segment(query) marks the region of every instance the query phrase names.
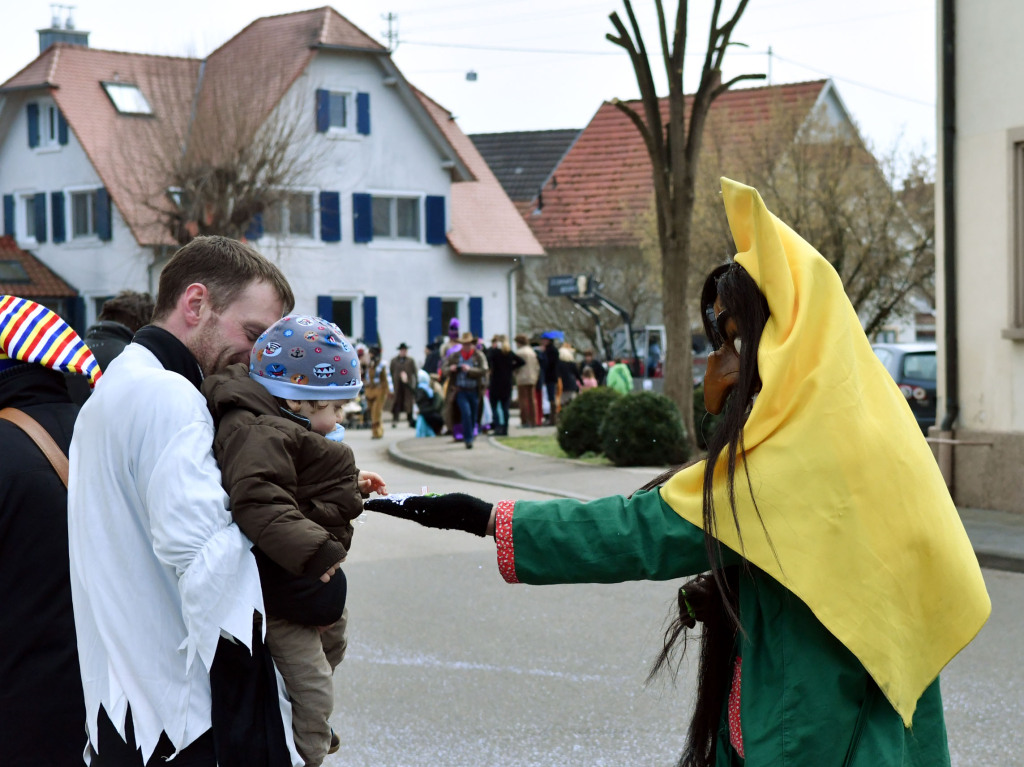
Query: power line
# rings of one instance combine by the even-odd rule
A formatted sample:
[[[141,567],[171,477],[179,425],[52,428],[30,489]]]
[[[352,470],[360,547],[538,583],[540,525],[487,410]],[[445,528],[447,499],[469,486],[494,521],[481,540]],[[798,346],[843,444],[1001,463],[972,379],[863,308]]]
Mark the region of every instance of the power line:
[[[772,54],[776,59],[832,79],[879,93],[883,95],[928,107],[935,109],[935,103],[925,101],[901,94],[896,93],[864,83],[830,73],[779,55],[773,49]]]
[[[448,43],[402,40],[402,44],[433,47],[516,53],[547,54],[582,55],[592,56],[623,55],[623,50],[604,50],[600,51],[592,50],[553,49],[539,48],[523,48],[474,44]],[[746,55],[764,55],[764,51],[737,51],[730,52],[729,56]],[[648,57],[656,57],[660,59],[662,55],[660,51],[648,52]],[[687,52],[686,56],[705,56],[705,52]]]

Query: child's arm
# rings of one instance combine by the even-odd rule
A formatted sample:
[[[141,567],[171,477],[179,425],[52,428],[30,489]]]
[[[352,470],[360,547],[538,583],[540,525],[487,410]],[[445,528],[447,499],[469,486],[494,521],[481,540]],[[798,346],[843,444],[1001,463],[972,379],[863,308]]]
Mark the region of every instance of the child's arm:
[[[364,497],[368,496],[371,492],[375,492],[379,495],[384,496],[388,495],[385,482],[380,475],[369,471],[359,470],[357,479],[359,490]]]

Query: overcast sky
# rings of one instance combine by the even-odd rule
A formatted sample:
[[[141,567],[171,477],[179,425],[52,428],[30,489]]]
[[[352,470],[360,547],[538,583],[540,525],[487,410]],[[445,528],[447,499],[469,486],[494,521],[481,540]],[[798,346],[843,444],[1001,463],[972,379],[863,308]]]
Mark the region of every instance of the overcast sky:
[[[395,14],[398,44],[393,59],[411,82],[454,113],[466,133],[584,127],[604,99],[637,97],[638,89],[626,54],[603,37],[613,30],[608,15],[617,10],[625,18],[621,0],[338,0],[333,7],[371,36],[385,44],[386,14]],[[935,151],[936,58],[934,0],[752,0],[731,39],[749,47],[733,47],[725,59],[725,79],[743,73],[769,73],[773,84],[831,77],[861,131],[876,148],[889,150],[898,142],[904,149]],[[72,14],[77,28],[90,31],[92,48],[178,55],[206,55],[257,17],[318,7],[313,0],[79,0]],[[40,0],[3,0],[0,81],[8,79],[38,55],[37,29],[49,26],[52,6]],[[687,93],[695,88],[705,49],[711,0],[690,0],[690,32],[684,77]],[[653,0],[634,0],[649,51],[659,50]],[[664,93],[663,67],[657,58],[653,67]],[[723,0],[724,12],[732,13],[736,0]]]

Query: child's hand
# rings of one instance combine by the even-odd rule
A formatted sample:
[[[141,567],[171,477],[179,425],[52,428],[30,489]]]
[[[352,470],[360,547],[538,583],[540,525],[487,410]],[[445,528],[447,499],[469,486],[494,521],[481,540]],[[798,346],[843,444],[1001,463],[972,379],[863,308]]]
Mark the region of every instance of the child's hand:
[[[324,574],[320,576],[320,580],[324,583],[328,583],[333,575],[337,572],[338,569],[345,560],[344,558],[333,566],[328,569]]]
[[[374,491],[381,496],[387,496],[386,484],[381,476],[373,472],[360,470],[358,474],[358,487],[361,493],[367,495]]]

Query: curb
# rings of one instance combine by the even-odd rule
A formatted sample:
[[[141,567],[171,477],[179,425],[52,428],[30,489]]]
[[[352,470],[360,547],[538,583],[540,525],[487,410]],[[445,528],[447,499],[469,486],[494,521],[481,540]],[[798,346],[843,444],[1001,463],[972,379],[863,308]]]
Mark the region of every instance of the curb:
[[[388,455],[389,459],[400,465],[436,475],[466,480],[478,483],[527,491],[554,497],[563,497],[586,502],[594,500],[596,497],[564,491],[558,491],[533,485],[504,480],[497,480],[421,459],[411,457],[404,453],[397,447],[397,443],[392,443],[388,448]]]

